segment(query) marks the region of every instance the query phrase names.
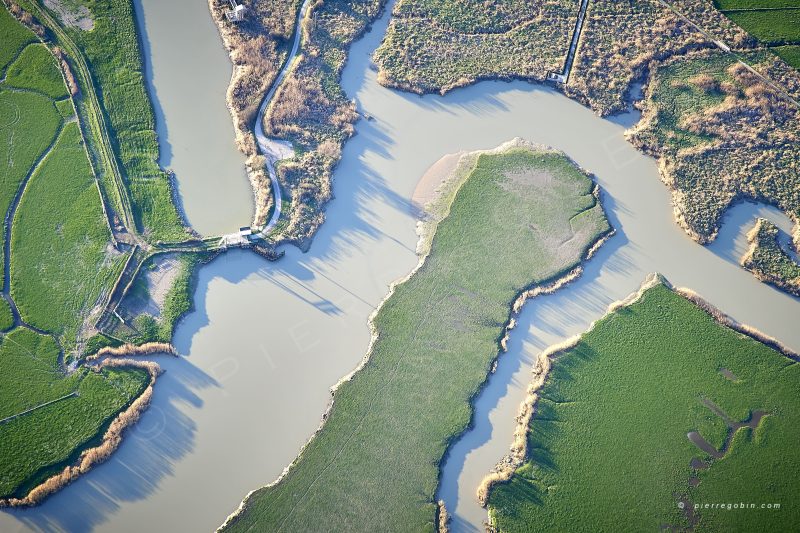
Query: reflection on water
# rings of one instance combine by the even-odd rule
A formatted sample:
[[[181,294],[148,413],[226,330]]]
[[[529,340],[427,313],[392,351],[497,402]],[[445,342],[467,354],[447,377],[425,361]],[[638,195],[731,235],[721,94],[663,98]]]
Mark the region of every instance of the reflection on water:
[[[459,530],[478,530],[486,513],[474,502],[477,483],[510,445],[515,414],[529,380],[531,364],[542,348],[586,329],[591,321],[603,315],[608,304],[635,290],[649,272],[659,270],[676,284],[691,287],[736,318],[760,328],[798,349],[800,332],[791,319],[800,315],[800,301],[762,284],[737,265],[741,235],[760,208],[744,203],[733,211],[716,245],[706,248],[694,244],[673,221],[669,194],[660,181],[655,162],[639,153],[622,138],[625,120],[607,121],[549,89],[522,83],[485,82],[443,97],[407,95],[378,86],[369,58],[386,28],[386,16],[353,49],[343,80],[344,89],[374,121],[361,121],[335,173],[334,194],[325,222],[307,255],[287,246],[285,258],[271,264],[248,252],[230,252],[200,270],[194,310],[179,327],[174,341],[184,358],[165,360],[166,373],[157,384],[153,404],[134,434],[109,461],[36,509],[0,514],[0,529],[59,526],[73,530],[139,531],[143,530],[208,531],[219,525],[247,492],[277,477],[316,428],[328,401],[328,388],[360,362],[370,340],[366,319],[386,293],[389,282],[406,274],[417,263],[415,225],[410,200],[418,178],[445,153],[490,148],[516,136],[562,149],[598,178],[610,219],[618,232],[587,265],[582,278],[555,294],[538,297],[525,306],[507,352],[477,401],[473,429],[456,442],[445,461],[440,491]]]

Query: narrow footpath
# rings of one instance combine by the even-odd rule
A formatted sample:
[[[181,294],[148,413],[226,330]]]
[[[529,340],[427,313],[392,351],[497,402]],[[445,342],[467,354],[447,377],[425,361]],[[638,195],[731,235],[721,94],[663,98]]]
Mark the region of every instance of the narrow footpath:
[[[586,13],[589,5],[589,0],[581,0],[581,3],[570,46],[565,61],[564,66],[561,73],[552,72],[548,74],[548,79],[566,85],[568,82],[575,56],[579,40],[581,35]]]
[[[261,238],[266,239],[268,234],[276,225],[281,215],[282,199],[282,193],[274,166],[278,159],[275,145],[278,141],[268,138],[263,129],[264,118],[277,91],[292,66],[300,48],[303,35],[302,21],[310,14],[311,0],[305,0],[300,8],[295,26],[294,41],[291,49],[282,68],[271,87],[263,99],[256,117],[255,134],[259,151],[267,160],[266,166],[272,186],[274,207],[271,217],[264,227],[258,234]]]

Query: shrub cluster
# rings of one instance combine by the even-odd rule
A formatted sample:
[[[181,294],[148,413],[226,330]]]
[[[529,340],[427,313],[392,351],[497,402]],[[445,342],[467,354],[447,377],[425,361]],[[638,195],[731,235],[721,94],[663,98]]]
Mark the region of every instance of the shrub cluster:
[[[672,189],[677,218],[690,235],[700,242],[709,242],[715,238],[722,215],[731,203],[743,199],[761,201],[778,206],[797,222],[800,216],[800,110],[782,94],[733,57],[716,51],[705,51],[665,62],[654,71],[644,106],[645,116],[631,135],[632,142],[644,150],[661,159],[662,178]],[[747,59],[758,67],[774,60],[767,53],[753,53]]]

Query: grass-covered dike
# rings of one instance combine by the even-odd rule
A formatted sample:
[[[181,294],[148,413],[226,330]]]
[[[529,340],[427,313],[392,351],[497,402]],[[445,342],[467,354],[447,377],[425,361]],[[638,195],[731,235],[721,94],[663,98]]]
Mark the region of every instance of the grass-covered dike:
[[[467,428],[471,415],[471,400],[480,389],[498,352],[513,305],[526,290],[552,282],[577,267],[588,250],[610,230],[591,179],[561,153],[539,147],[509,145],[498,151],[469,157],[450,181],[452,194],[442,193],[443,205],[432,206],[431,224],[436,224],[427,254],[417,270],[395,288],[372,318],[373,342],[362,367],[340,382],[324,424],[280,481],[251,494],[240,512],[226,523],[227,530],[310,531],[430,531],[434,530],[439,466],[450,442]]]

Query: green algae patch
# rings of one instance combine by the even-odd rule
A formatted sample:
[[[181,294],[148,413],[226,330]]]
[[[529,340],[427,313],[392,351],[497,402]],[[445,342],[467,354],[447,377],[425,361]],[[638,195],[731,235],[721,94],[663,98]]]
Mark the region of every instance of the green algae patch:
[[[637,300],[610,313],[572,345],[550,355],[550,374],[536,393],[535,411],[529,423],[527,462],[518,469],[508,483],[495,486],[489,497],[490,517],[499,531],[643,531],[669,527],[684,529],[692,525],[699,531],[789,530],[800,518],[797,507],[792,505],[800,489],[800,456],[795,452],[800,403],[796,394],[800,377],[797,363],[749,328],[736,326],[751,337],[729,327],[733,323],[687,291],[674,291],[660,282],[643,291]],[[696,432],[709,450],[704,452],[689,436]]]
[[[592,246],[610,230],[591,179],[562,154],[541,147],[511,146],[475,157],[473,165],[454,195],[444,194],[441,200],[451,202],[439,220],[426,257],[407,279],[396,286],[373,317],[373,343],[362,367],[340,382],[325,422],[289,470],[277,483],[254,492],[245,502],[241,511],[225,524],[230,530],[309,531],[433,531],[437,508],[434,494],[438,483],[439,465],[450,442],[467,428],[472,411],[471,400],[483,384],[500,348],[512,307],[527,291],[559,279],[577,267]]]

